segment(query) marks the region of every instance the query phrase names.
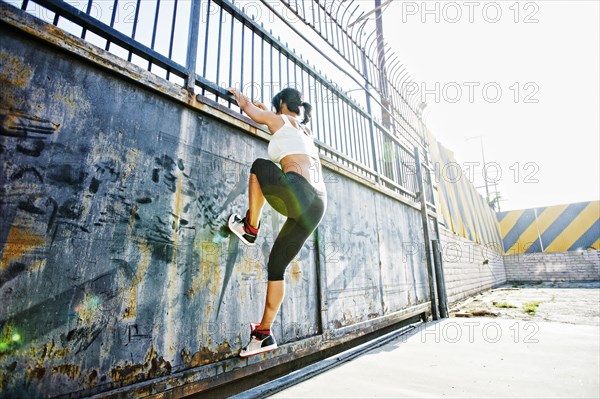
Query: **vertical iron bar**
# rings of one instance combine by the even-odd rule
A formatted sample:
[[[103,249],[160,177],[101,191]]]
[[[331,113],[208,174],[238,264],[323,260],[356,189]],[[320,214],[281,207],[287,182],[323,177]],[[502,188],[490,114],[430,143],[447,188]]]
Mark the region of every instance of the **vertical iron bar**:
[[[260,81],[261,93],[261,102],[265,103],[264,88],[264,83],[265,85],[264,78],[264,66],[265,62],[264,57],[264,43],[265,43],[264,39],[260,38],[261,42],[261,77]]]
[[[234,17],[232,13],[231,15],[231,22],[230,35],[230,39],[229,66],[229,74],[228,78],[229,83],[229,87],[233,86],[232,76],[233,68],[233,55],[234,33]]]
[[[368,157],[369,149],[367,137],[367,120],[368,119],[363,116],[361,116],[361,141],[363,146],[361,147],[363,148],[362,153],[363,159],[365,160],[365,164],[369,166],[369,168],[373,169],[372,165],[369,164],[372,162],[372,157]]]
[[[178,0],[174,0],[173,16],[171,30],[169,48],[169,56],[168,54],[169,59],[172,59],[172,54],[174,37],[174,33],[176,21],[177,11]],[[170,70],[167,70],[166,79],[169,80],[170,74]]]
[[[156,34],[158,20],[159,16],[160,8],[160,0],[157,0],[156,4],[156,8],[154,22],[152,34],[151,45],[151,49],[155,50],[154,49]],[[152,64],[150,60],[148,63],[148,69],[150,72]]]
[[[297,70],[297,66],[296,62],[293,62],[294,74],[294,87],[296,88],[298,87]]]
[[[218,38],[216,68],[216,79],[215,83],[219,85],[221,84],[220,79],[220,70],[221,50],[222,46],[221,44],[222,36],[223,14],[223,9],[221,6],[219,9],[219,21]]]
[[[322,80],[318,80],[320,92],[319,101],[321,104],[322,115],[323,121],[323,130],[327,132],[328,138],[326,142],[329,146],[333,147],[332,133],[330,116],[328,111],[329,110],[325,111],[325,106],[326,100],[324,96],[323,91],[324,86]],[[325,116],[327,119],[328,129],[325,125]],[[315,76],[315,85],[317,80]]]
[[[357,141],[357,133],[356,116],[356,112],[353,108],[349,108],[349,115],[351,123],[351,147],[354,160],[358,161],[359,158],[357,148],[358,150]]]
[[[325,34],[325,40],[330,43],[332,44],[333,43],[329,41],[328,31],[329,31],[328,23],[329,24],[327,11],[325,7],[324,8],[324,16]]]
[[[251,88],[251,93],[250,97],[253,102],[254,100],[254,85],[255,55],[255,35],[253,31],[250,32],[252,40],[251,38],[252,43],[251,48],[251,76],[250,80]]]
[[[279,48],[278,51],[278,63],[279,81],[278,79],[279,88],[277,89],[281,90],[283,89],[282,74],[282,67],[281,58],[282,54],[281,52],[281,48]]]
[[[319,33],[322,34],[323,29],[322,31],[321,20],[321,10],[320,6],[316,5],[318,13],[317,19],[319,24]],[[316,4],[314,0],[313,0],[313,4]]]
[[[335,141],[335,146],[334,148],[339,152],[340,152],[341,142],[341,138],[339,135],[339,131],[337,125],[338,118],[335,112],[335,107],[332,101],[332,98],[329,97],[329,92],[328,94],[327,103],[329,104],[328,107],[330,118],[332,119],[333,123],[333,129]],[[330,91],[331,97],[333,97],[333,93],[334,92]],[[340,142],[338,145],[338,137]]]
[[[302,0],[302,4],[303,16],[304,21],[308,22],[306,16],[305,0]]]
[[[340,27],[337,23],[337,20],[335,25],[336,35],[336,42],[337,40],[336,46],[337,50],[341,53],[342,57],[346,58],[345,57],[345,53],[343,48],[343,44],[341,43],[340,36]]]
[[[270,61],[269,67],[270,71],[270,85],[269,83],[270,90],[270,94],[269,98],[273,98],[274,94],[273,93],[273,83],[274,85],[273,78],[273,46],[271,42],[269,46],[270,48],[270,57],[269,61]]]
[[[245,38],[245,26],[243,22],[242,21],[241,28],[241,64],[240,62],[241,67],[240,76],[240,90],[243,94],[244,90],[244,69],[245,65],[244,60]]]
[[[118,6],[118,0],[114,0],[112,14],[111,18],[110,27],[112,28],[114,25],[115,20]],[[107,39],[107,43],[104,50],[109,51],[110,46],[111,42]]]
[[[368,70],[366,52],[363,48],[362,54],[363,62],[363,68],[365,71],[365,89],[367,109],[367,113],[369,116],[369,127],[371,139],[371,148],[373,164],[373,170],[375,171],[378,183],[382,183],[379,174],[379,168],[377,162],[377,154],[375,144],[375,131],[373,117],[371,107],[371,100],[369,90],[369,81],[367,72]]]
[[[137,24],[139,16],[139,12],[141,4],[141,0],[137,0],[136,7],[136,9],[134,17],[132,32],[132,39],[135,39],[136,32],[137,28]],[[130,50],[128,56],[128,61],[131,62],[133,53]]]
[[[367,119],[363,116],[361,114],[361,140],[362,148],[361,155],[364,163],[370,167],[368,168],[372,168],[373,167],[369,164],[372,162],[372,158],[368,156],[369,149],[368,145],[367,134]]]
[[[308,93],[308,96],[306,95],[304,81],[304,71],[302,68],[302,66],[299,66],[300,70],[300,74],[301,78],[300,77],[301,83],[301,91],[306,101],[307,96],[308,98],[307,102],[311,104],[312,105],[311,101],[310,100],[310,93]]]
[[[329,145],[329,143],[326,135],[327,131],[325,125],[325,116],[322,99],[320,95],[318,94],[317,90],[318,80],[313,76],[314,84],[314,89],[315,99],[314,97],[315,104],[315,108],[318,109],[319,105],[321,106],[320,117],[317,121],[317,128],[320,132],[321,140],[325,143]],[[310,73],[309,76],[309,80],[308,85],[310,91]],[[320,121],[320,126],[319,124]]]
[[[199,23],[201,10],[200,5],[200,0],[192,0],[191,12],[190,13],[189,29],[188,46],[187,50],[186,65],[188,75],[186,82],[186,88],[189,94],[194,94],[195,89],[196,77],[197,50],[199,37]]]
[[[202,76],[207,79],[206,72],[207,66],[208,50],[209,38],[210,16],[210,9],[211,4],[210,0],[207,0],[206,5],[207,5],[206,22],[205,37],[203,57],[203,63]],[[205,95],[205,89],[203,86],[202,91],[202,95]]]
[[[29,0],[23,0],[21,7],[21,10],[25,10],[27,9]]]
[[[286,61],[286,74],[287,86],[285,87],[290,87],[290,72],[289,68],[290,60],[288,55],[287,54],[285,55]]]
[[[88,0],[88,2],[86,10],[86,14],[89,15],[90,15],[92,5],[93,1],[94,0]],[[82,39],[85,39],[87,30],[86,28],[83,28],[81,36]]]
[[[350,159],[354,159],[354,155],[352,135],[352,131],[351,122],[352,124],[351,110],[347,102],[343,101],[342,105],[344,110],[345,120],[346,150],[348,155],[347,155]]]
[[[345,102],[341,99],[336,97],[335,104],[337,107],[337,112],[336,112],[340,119],[338,128],[340,132],[340,137],[341,153],[346,157],[348,157],[347,133],[346,124],[346,117],[343,106]]]
[[[317,110],[318,104],[313,99],[313,94],[311,89],[311,85],[310,72],[305,70],[306,74],[306,86],[308,93],[309,103],[313,106],[313,110]],[[315,130],[316,129],[316,136],[319,140],[323,141],[320,134],[319,120],[322,119],[322,115],[319,114],[319,117],[316,122],[316,128],[315,128],[315,124],[311,118],[310,127],[314,134]],[[304,70],[302,75],[304,81]]]

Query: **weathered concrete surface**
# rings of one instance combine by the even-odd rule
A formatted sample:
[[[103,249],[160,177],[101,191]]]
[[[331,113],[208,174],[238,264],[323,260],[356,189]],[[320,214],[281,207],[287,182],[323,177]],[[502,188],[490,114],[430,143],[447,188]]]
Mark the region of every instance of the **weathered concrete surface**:
[[[328,346],[394,320],[428,310],[423,251],[399,252],[403,242],[422,243],[418,210],[359,183],[343,174],[328,170],[329,210],[315,239],[311,238],[288,269],[287,295],[275,331],[281,350],[244,361],[235,356],[247,339],[249,322],[259,320],[266,287],[266,257],[284,218],[266,207],[259,245],[250,249],[227,237],[223,227],[229,213],[245,211],[248,168],[256,157],[266,157],[266,141],[239,128],[244,124],[227,123],[180,100],[172,83],[160,82],[148,72],[131,65],[139,79],[122,79],[124,62],[106,54],[101,62],[74,38],[45,25],[36,39],[0,20],[0,111],[1,119],[0,142],[0,303],[0,396],[47,397],[70,393],[75,397],[138,384],[133,395],[156,393],[188,383],[204,390],[220,377],[229,381]],[[353,216],[363,211],[366,225],[357,225]],[[36,34],[36,23],[30,21],[26,31]],[[41,37],[54,37],[50,46]],[[156,385],[138,385],[157,380]]]
[[[458,305],[457,310],[486,310],[485,305],[499,300],[516,304],[532,300],[541,301],[537,315],[531,316],[518,309],[513,313],[502,312],[500,317],[451,318],[425,325],[410,335],[373,351],[341,366],[272,396],[278,398],[410,398],[468,397],[479,398],[600,398],[600,324],[599,319],[600,283],[592,283],[587,285],[566,284],[554,287],[547,285],[539,287],[530,286],[514,289],[507,287],[485,293]]]
[[[560,322],[574,324],[600,326],[600,281],[593,282],[560,282],[530,283],[526,284],[520,283],[514,283],[476,295],[454,306],[451,312],[453,314],[459,313],[474,314],[481,312],[490,312],[502,318],[514,319],[537,322],[542,321]],[[540,304],[536,307],[535,313],[531,314],[524,312],[524,305],[535,302]]]

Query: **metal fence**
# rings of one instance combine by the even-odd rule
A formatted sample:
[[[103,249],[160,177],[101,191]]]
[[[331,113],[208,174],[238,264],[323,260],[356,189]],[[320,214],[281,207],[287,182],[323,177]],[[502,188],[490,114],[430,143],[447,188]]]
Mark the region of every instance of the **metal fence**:
[[[106,49],[171,81],[183,85],[192,93],[209,98],[237,109],[225,86],[239,86],[251,98],[268,99],[283,87],[294,86],[303,92],[306,100],[313,105],[315,116],[310,123],[322,154],[363,176],[415,201],[417,188],[414,163],[414,147],[418,148],[428,158],[423,124],[417,110],[416,96],[409,98],[403,88],[408,75],[398,59],[374,31],[369,34],[365,31],[367,11],[358,11],[361,5],[352,1],[295,0],[242,2],[242,8],[227,0],[89,0],[73,1],[51,0],[3,0]],[[329,69],[351,81],[366,96],[361,100],[350,94],[266,28],[250,14],[250,4],[270,10],[280,24],[293,32],[294,38],[318,53]],[[311,29],[299,30],[275,8],[277,3]],[[306,35],[306,30],[316,34],[334,50],[338,61]],[[384,110],[390,120],[383,121],[374,116],[374,109]],[[428,180],[426,198],[433,205],[433,191]]]

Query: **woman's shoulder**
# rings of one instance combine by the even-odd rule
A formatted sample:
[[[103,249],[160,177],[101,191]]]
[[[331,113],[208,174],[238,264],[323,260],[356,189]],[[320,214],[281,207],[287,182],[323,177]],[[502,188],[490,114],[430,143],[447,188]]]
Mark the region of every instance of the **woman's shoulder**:
[[[267,125],[271,134],[274,134],[285,125],[285,122],[281,115],[275,113],[271,111],[268,112],[270,113],[268,117]]]

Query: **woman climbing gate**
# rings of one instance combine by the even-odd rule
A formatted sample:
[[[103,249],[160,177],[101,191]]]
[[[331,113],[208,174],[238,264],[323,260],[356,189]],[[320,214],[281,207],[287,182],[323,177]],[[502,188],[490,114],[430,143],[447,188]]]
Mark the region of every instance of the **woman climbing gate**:
[[[287,266],[299,252],[307,239],[320,223],[326,208],[326,192],[318,152],[309,129],[305,124],[310,121],[311,105],[303,101],[301,93],[294,88],[286,88],[273,97],[272,104],[276,112],[269,111],[263,103],[252,102],[236,88],[229,88],[238,104],[245,113],[257,123],[266,125],[273,136],[268,146],[269,160],[256,158],[250,170],[249,187],[249,208],[243,218],[235,214],[231,215],[228,222],[230,230],[247,245],[255,245],[261,226],[260,219],[265,200],[277,211],[287,218],[272,247],[268,262],[268,282],[266,300],[263,316],[260,324],[252,324],[249,344],[241,350],[240,357],[247,357],[278,348],[271,329],[285,294],[284,274]]]

